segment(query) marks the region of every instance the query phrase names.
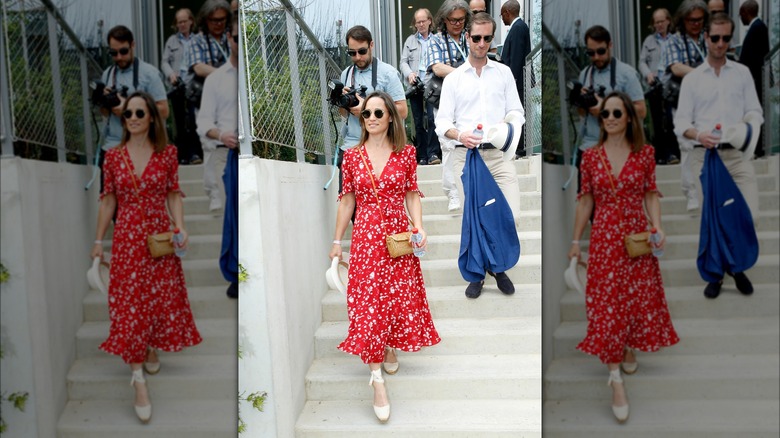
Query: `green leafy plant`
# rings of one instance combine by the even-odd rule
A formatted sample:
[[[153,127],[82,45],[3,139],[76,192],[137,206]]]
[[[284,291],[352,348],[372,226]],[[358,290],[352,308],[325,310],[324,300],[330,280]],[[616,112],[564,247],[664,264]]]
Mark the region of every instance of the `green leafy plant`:
[[[6,267],[1,263],[0,264],[0,283],[4,283],[9,280],[10,276],[10,274]]]
[[[264,412],[264,403],[267,397],[267,393],[263,391],[258,391],[245,396],[245,392],[240,393],[238,396],[239,401],[245,401],[249,402],[252,406],[252,408],[260,412]],[[240,434],[246,431],[247,427],[246,423],[241,419],[240,414],[240,404],[239,406],[238,429],[238,433]]]
[[[239,268],[238,279],[239,283],[242,283],[248,280],[249,276],[248,272],[246,270],[240,262],[238,266]]]
[[[0,406],[7,401],[11,403],[14,409],[24,412],[27,401],[29,397],[29,393],[25,391],[18,391],[8,394],[6,390],[5,391],[0,392]],[[10,274],[6,267],[0,262],[0,284],[5,283],[10,278]],[[0,435],[7,430],[8,426],[0,413]],[[4,348],[0,344],[0,360],[2,360],[4,356]]]

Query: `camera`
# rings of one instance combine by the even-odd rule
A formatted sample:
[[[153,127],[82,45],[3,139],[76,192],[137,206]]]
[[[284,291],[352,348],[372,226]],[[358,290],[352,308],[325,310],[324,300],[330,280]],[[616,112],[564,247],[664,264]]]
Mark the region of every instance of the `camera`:
[[[177,78],[176,82],[172,84],[171,89],[167,93],[167,97],[170,99],[179,96],[184,96],[186,91],[186,86],[181,78]]]
[[[656,94],[660,95],[663,91],[663,84],[660,80],[656,79],[649,87],[645,92],[644,95],[647,98],[655,94]]]
[[[367,87],[362,85],[358,88],[353,89],[346,93],[342,93],[345,85],[336,79],[333,79],[328,82],[328,86],[331,91],[328,101],[331,105],[346,109],[354,107],[359,104],[358,96],[365,99],[366,95]]]
[[[126,98],[128,94],[129,88],[123,85],[119,90],[113,89],[110,92],[103,94],[106,87],[104,83],[98,80],[90,82],[90,87],[92,90],[91,101],[93,105],[96,105],[109,110],[117,106],[121,103],[119,97],[120,96]]]
[[[405,94],[407,98],[414,96],[418,94],[423,94],[425,90],[425,85],[419,77],[416,77],[414,81],[411,85],[407,90]]]
[[[598,101],[596,97],[597,95],[602,98],[605,96],[606,87],[602,85],[598,86],[597,90],[588,89],[585,93],[582,93],[583,85],[576,81],[570,81],[566,84],[569,89],[569,101],[571,105],[584,109],[588,109],[598,104]]]

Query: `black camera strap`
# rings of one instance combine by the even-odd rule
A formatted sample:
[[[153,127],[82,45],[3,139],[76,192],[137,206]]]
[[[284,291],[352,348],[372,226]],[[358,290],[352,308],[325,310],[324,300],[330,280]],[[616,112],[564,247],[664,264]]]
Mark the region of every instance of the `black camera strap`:
[[[372,86],[373,90],[371,91],[376,91],[377,81],[377,76],[378,74],[377,69],[378,61],[376,57],[373,57],[372,66]],[[354,64],[349,67],[349,71],[347,73],[351,80],[350,88],[354,90],[356,85],[355,78],[355,73],[357,69]]]
[[[134,57],[133,66],[133,86],[134,90],[132,91],[137,91],[138,87],[139,63],[138,57]],[[111,69],[109,73],[112,79],[113,85],[112,89],[116,90],[117,83],[116,79],[117,69],[116,63],[109,68]]]
[[[464,43],[463,47],[465,47],[465,55],[462,48],[458,42],[457,48],[459,53],[456,55],[454,60],[451,53],[450,42],[450,35],[445,30],[444,37],[447,48],[447,54],[449,61],[448,65],[453,66],[457,62],[458,54],[462,57],[468,55],[468,45]],[[465,57],[462,61],[465,62]],[[461,32],[461,37],[463,34]]]
[[[610,64],[610,83],[611,91],[615,90],[616,82],[616,59],[612,56]],[[590,81],[590,89],[595,92],[594,86],[595,86],[593,78],[593,63],[587,67],[586,74]]]

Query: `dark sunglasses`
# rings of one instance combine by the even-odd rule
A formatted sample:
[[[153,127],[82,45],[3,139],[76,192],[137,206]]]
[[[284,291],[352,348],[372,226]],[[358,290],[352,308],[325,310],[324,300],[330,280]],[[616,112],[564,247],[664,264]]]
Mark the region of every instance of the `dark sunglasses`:
[[[383,110],[379,109],[375,109],[373,112],[374,116],[378,119],[379,119],[383,118],[385,113]],[[361,112],[361,116],[365,119],[369,119],[371,115],[371,111],[366,109]]]
[[[483,37],[482,35],[474,35],[472,36],[471,37],[471,41],[476,44],[480,43],[480,42],[484,37],[485,42],[490,44],[493,39],[495,37],[491,35],[487,35]]]
[[[729,43],[732,39],[732,35],[722,35],[724,36],[718,35],[710,35],[709,38],[712,43],[718,43],[721,39],[722,38],[725,43]]]
[[[623,111],[619,109],[614,109],[611,114],[613,115],[615,119],[621,119],[623,115]],[[602,119],[606,119],[610,116],[610,111],[608,110],[602,110],[599,114]]]
[[[367,54],[369,49],[365,47],[356,50],[350,49],[349,48],[346,52],[350,57],[354,57],[358,54],[363,55]]]
[[[111,57],[115,57],[119,54],[123,55],[123,56],[128,54],[130,50],[129,48],[125,47],[124,47],[118,50],[110,49],[109,48],[108,53]]]
[[[136,109],[134,114],[132,110],[125,110],[122,114],[125,119],[131,119],[132,115],[135,114],[136,118],[140,119],[144,118],[146,114],[144,110],[140,109]]]
[[[602,55],[606,54],[607,50],[608,49],[603,47],[595,50],[596,51],[589,49],[584,52],[590,57],[594,57],[596,54],[601,55]]]

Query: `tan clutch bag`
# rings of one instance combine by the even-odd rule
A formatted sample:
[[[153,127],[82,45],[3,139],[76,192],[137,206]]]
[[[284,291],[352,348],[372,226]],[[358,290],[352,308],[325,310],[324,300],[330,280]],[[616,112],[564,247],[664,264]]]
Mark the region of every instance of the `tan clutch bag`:
[[[148,247],[153,259],[174,253],[174,247],[171,241],[173,234],[172,230],[167,232],[147,236]]]
[[[412,244],[409,240],[411,235],[411,230],[406,232],[404,232],[386,236],[386,243],[390,256],[394,258],[405,255],[412,254],[413,250]]]
[[[644,232],[638,233],[625,236],[624,241],[629,256],[633,258],[651,253],[652,248],[648,240],[650,234],[649,230]]]

